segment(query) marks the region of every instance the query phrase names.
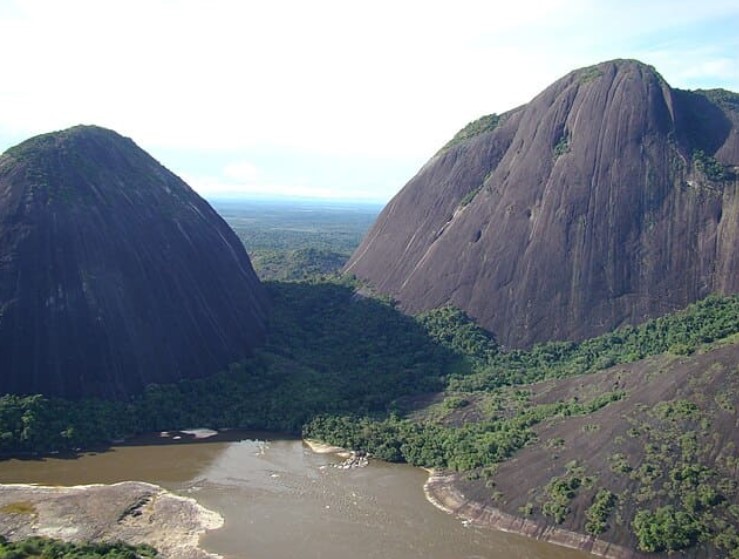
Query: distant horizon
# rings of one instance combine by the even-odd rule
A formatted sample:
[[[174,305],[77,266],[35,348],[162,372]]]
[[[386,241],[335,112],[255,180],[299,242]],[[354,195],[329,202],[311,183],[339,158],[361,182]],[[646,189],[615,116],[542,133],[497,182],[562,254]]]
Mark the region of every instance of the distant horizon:
[[[206,195],[198,194],[209,203],[236,203],[240,202],[263,203],[286,204],[294,203],[299,204],[321,205],[334,206],[369,206],[381,208],[385,206],[389,201],[372,200],[357,198],[329,198],[302,196],[270,195],[238,194],[225,196],[221,195]]]

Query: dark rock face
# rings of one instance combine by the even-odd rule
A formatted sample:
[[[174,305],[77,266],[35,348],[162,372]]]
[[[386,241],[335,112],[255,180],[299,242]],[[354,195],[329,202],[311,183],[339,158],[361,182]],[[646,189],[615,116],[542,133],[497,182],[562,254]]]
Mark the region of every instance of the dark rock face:
[[[88,396],[120,397],[139,390],[149,383],[163,383],[210,374],[245,356],[263,339],[268,306],[265,294],[236,235],[204,200],[130,140],[106,129],[82,126],[33,138],[0,155],[0,393],[42,393],[69,397]]]
[[[739,95],[721,90],[689,92],[672,89],[652,68],[638,62],[618,60],[571,72],[527,104],[500,116],[471,124],[427,163],[385,208],[345,269],[396,298],[407,312],[415,312],[450,303],[463,309],[508,347],[522,347],[550,339],[580,339],[676,310],[712,292],[739,292]]]

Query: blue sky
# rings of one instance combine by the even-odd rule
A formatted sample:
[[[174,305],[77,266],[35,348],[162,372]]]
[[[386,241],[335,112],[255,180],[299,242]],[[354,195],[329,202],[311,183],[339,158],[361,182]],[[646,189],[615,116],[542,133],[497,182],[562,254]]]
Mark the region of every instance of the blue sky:
[[[453,2],[382,0],[361,3],[341,1],[159,0],[0,0],[0,47],[3,57],[0,85],[0,152],[30,136],[83,123],[105,126],[130,137],[206,197],[247,195],[357,199],[387,202],[462,125],[486,113],[502,112],[524,103],[571,69],[615,58],[636,58],[655,66],[672,86],[684,88],[722,87],[739,92],[739,2],[719,0],[690,1],[580,0],[520,1],[512,3],[460,0]]]

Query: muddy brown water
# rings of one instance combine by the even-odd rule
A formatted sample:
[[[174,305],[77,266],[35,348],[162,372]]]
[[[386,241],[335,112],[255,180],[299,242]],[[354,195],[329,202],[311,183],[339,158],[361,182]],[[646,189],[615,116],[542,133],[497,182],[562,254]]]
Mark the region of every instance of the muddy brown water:
[[[225,519],[224,528],[208,533],[202,540],[203,547],[228,559],[525,559],[568,559],[593,557],[585,553],[535,541],[519,536],[471,526],[436,508],[425,499],[423,488],[427,473],[416,468],[373,461],[365,468],[344,470],[333,467],[342,460],[334,455],[313,453],[302,441],[232,433],[229,438],[242,440],[196,442],[178,441],[171,444],[151,444],[158,441],[146,439],[98,453],[87,453],[75,458],[16,459],[0,461],[0,483],[36,483],[46,485],[68,485],[140,480],[158,484],[176,493],[192,497],[205,506],[220,513]]]

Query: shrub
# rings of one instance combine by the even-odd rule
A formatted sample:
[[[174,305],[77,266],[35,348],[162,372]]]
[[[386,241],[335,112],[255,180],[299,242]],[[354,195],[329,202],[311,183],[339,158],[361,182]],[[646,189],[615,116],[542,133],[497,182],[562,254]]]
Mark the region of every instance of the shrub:
[[[638,511],[635,516],[632,525],[635,534],[638,540],[638,549],[649,552],[674,551],[688,547],[697,541],[699,530],[697,523],[687,512],[675,510],[672,506],[668,505],[659,508],[653,512],[643,509]]]

